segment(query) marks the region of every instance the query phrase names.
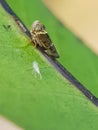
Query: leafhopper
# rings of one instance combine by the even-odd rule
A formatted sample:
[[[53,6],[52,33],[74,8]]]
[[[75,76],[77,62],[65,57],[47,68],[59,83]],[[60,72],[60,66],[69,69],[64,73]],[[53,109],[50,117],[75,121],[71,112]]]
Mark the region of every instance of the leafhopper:
[[[49,36],[45,28],[45,27],[40,21],[36,20],[37,21],[34,21],[31,27],[30,33],[31,33],[33,44],[34,42],[35,46],[39,45],[39,46],[43,48],[43,49],[46,53],[48,55],[54,58],[59,58],[59,55],[53,43],[52,42],[52,41]]]

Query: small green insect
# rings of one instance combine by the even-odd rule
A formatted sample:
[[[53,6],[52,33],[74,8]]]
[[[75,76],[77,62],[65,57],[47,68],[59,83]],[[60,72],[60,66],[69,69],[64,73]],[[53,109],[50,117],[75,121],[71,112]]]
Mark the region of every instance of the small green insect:
[[[46,30],[45,31],[45,26],[39,21],[38,20],[34,21],[34,23],[32,25],[30,32],[32,37],[32,41],[33,41],[36,47],[38,45],[43,48],[47,55],[48,55],[54,58],[59,58],[59,56],[57,51],[48,34]]]

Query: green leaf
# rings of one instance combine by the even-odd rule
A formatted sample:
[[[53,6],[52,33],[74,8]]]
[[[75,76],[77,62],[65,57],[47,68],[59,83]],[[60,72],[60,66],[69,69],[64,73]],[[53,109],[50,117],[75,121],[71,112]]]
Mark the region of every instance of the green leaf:
[[[98,130],[98,110],[96,106],[91,103],[88,99],[67,80],[63,78],[37,50],[32,46],[26,46],[30,41],[25,34],[23,34],[19,28],[13,20],[12,17],[7,14],[0,5],[0,113],[25,129],[30,130],[66,130],[71,130],[75,129],[82,130]],[[40,75],[35,73],[32,65],[36,61],[38,64],[42,78],[41,80]],[[19,5],[23,6],[26,1],[21,4]],[[31,8],[27,8],[28,10]],[[10,25],[10,29],[9,26],[7,26]],[[35,9],[37,8],[32,8]]]
[[[41,2],[40,0],[32,1],[34,0],[29,0],[29,2],[28,2],[25,0],[17,0],[17,2],[12,0],[7,0],[11,6],[12,8],[16,13],[23,21],[28,28],[30,28],[31,25],[34,20],[38,19],[43,22],[46,26],[49,33],[60,54],[60,58],[59,60],[74,76],[85,86],[95,95],[98,97],[98,79],[97,81],[98,73],[98,56],[97,56],[89,49],[85,46],[83,42],[76,37],[66,28],[59,23],[57,19],[55,19],[53,15],[49,12]]]

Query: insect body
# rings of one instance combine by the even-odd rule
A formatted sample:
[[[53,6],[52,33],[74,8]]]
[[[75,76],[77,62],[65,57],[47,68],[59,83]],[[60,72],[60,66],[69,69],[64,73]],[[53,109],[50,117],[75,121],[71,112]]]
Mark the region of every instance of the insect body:
[[[51,40],[48,34],[45,29],[45,27],[42,23],[37,20],[32,24],[32,26],[30,32],[32,37],[32,41],[33,41],[36,47],[38,45],[43,48],[46,53],[50,56],[54,58],[59,58],[59,56],[54,45]]]

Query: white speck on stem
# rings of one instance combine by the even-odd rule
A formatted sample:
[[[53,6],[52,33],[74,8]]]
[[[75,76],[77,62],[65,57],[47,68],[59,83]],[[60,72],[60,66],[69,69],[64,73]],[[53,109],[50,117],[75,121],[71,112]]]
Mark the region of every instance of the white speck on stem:
[[[42,76],[37,62],[35,60],[32,64],[32,68],[33,70],[32,74],[34,72],[35,74],[36,79],[38,75],[41,80],[42,78]]]
[[[92,95],[91,97],[91,101],[93,99]]]

